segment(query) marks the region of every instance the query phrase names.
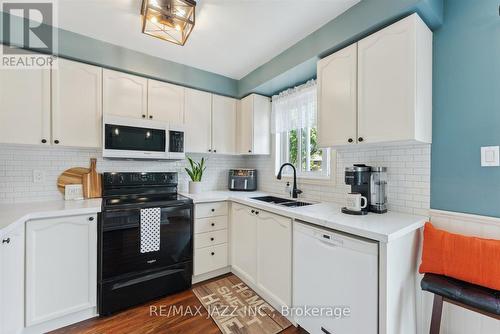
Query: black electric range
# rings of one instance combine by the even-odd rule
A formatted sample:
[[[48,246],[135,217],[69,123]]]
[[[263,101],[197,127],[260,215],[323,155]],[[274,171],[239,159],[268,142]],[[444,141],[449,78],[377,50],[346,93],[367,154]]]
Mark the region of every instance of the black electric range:
[[[103,173],[103,189],[102,212],[99,217],[98,260],[98,311],[101,316],[108,315],[135,305],[173,293],[187,289],[191,287],[193,260],[193,203],[191,199],[182,196],[177,193],[178,178],[176,173]],[[159,245],[156,250],[144,252],[141,247],[141,223],[141,210],[153,208],[160,211]]]

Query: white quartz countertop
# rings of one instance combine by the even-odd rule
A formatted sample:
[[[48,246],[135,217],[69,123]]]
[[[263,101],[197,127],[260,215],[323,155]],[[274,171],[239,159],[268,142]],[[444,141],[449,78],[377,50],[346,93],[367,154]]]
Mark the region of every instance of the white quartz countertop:
[[[0,204],[0,236],[1,236],[17,226],[24,223],[29,220],[85,214],[93,214],[101,211],[101,205],[102,201],[99,197],[98,199],[83,200],[77,201],[68,201],[60,200],[56,201],[4,204]]]
[[[302,207],[290,208],[251,199],[253,197],[271,195],[267,193],[255,192],[210,191],[197,194],[181,194],[192,199],[195,204],[200,203],[222,201],[231,201],[250,206],[263,210],[324,227],[352,234],[386,243],[403,236],[422,227],[428,219],[428,217],[407,214],[390,211],[384,214],[380,214],[370,213],[364,216],[360,216],[348,215],[341,213],[341,206],[335,203],[330,203],[324,202]],[[282,195],[275,195],[279,197],[285,197]]]

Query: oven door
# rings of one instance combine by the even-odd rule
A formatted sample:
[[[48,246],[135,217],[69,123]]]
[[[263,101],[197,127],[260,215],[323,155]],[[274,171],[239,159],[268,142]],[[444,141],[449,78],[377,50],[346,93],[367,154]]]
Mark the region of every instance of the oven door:
[[[100,280],[105,281],[125,278],[144,273],[161,270],[172,265],[192,260],[193,254],[193,213],[192,204],[184,204],[176,206],[161,207],[160,242],[160,250],[141,254],[140,209],[109,210],[102,213],[100,233],[101,260],[100,271]]]
[[[147,120],[130,119],[120,117],[108,116],[104,118],[103,129],[103,157],[114,158],[160,159],[168,159],[167,137],[168,135],[168,123],[159,122]]]

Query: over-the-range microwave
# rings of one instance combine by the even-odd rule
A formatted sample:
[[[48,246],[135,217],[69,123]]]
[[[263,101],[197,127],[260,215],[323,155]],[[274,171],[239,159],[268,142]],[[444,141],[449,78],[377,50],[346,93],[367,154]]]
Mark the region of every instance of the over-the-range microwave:
[[[128,118],[115,116],[105,115],[103,118],[103,157],[108,158],[141,159],[185,159],[185,154],[184,149],[185,135],[183,126],[179,125],[170,124],[166,122]]]

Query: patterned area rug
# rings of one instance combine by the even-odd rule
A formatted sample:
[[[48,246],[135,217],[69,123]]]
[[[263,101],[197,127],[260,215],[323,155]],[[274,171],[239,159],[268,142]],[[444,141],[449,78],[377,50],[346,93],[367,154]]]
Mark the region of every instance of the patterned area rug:
[[[222,279],[204,284],[193,289],[193,292],[207,310],[209,314],[224,334],[275,334],[280,332],[290,326],[290,322],[251,289],[236,276],[232,275]]]

